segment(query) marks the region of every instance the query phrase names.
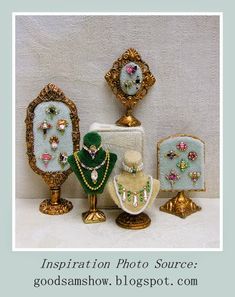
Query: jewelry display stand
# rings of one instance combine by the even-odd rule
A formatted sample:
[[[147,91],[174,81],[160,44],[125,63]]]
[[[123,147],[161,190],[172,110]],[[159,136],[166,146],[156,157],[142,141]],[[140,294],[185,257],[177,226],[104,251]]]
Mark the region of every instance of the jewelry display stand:
[[[123,167],[122,173],[117,176],[113,177],[113,182],[109,182],[108,187],[109,193],[111,197],[117,205],[119,207],[124,211],[117,217],[116,221],[117,225],[123,228],[135,230],[146,228],[150,225],[151,221],[149,217],[144,211],[146,208],[151,206],[158,193],[160,189],[160,184],[158,180],[154,180],[151,176],[145,175],[143,171],[143,166],[142,157],[140,153],[136,151],[127,151],[124,156]]]
[[[110,179],[113,179],[114,176],[119,174],[122,170],[122,160],[125,152],[129,150],[135,150],[140,152],[143,157],[144,151],[144,131],[143,127],[120,127],[113,124],[106,124],[94,123],[90,126],[89,131],[94,131],[98,132],[102,139],[102,144],[104,148],[111,151],[117,155],[117,161],[113,170],[110,176]],[[117,208],[117,206],[111,198],[108,192],[107,188],[105,188],[103,193],[99,195],[100,199],[98,200],[97,204],[99,208]]]
[[[171,214],[173,214],[182,218],[185,218],[190,215],[197,211],[201,210],[201,207],[197,205],[189,198],[188,198],[184,192],[185,191],[181,191],[173,198],[162,206],[160,208],[161,211]]]
[[[67,178],[72,172],[67,161],[68,155],[79,149],[80,134],[79,131],[79,120],[75,104],[65,96],[63,92],[56,86],[50,83],[41,91],[37,98],[30,103],[27,109],[26,124],[26,137],[27,153],[30,165],[34,172],[42,176],[42,177],[50,189],[50,199],[46,199],[41,203],[39,208],[42,213],[52,215],[57,215],[69,212],[73,207],[71,202],[60,197],[61,190],[61,186]]]
[[[116,221],[117,225],[123,228],[128,229],[137,230],[146,228],[151,224],[151,220],[149,216],[145,213],[141,213],[137,215],[133,215],[125,212],[122,212],[116,219]]]
[[[160,208],[161,211],[178,216],[181,218],[185,218],[194,213],[201,210],[201,207],[196,205],[190,198],[186,196],[185,191],[205,191],[205,176],[204,172],[205,162],[205,146],[204,142],[195,136],[184,134],[178,134],[163,139],[157,143],[158,165],[158,178],[161,183],[161,190],[169,192],[178,192],[176,196],[171,199],[162,206]]]
[[[91,194],[89,195],[88,196],[89,206],[90,206],[89,210],[83,213],[82,214],[82,218],[84,223],[88,224],[93,223],[98,223],[106,221],[106,219],[105,215],[101,210],[97,209],[97,195],[95,194]]]
[[[72,169],[76,175],[79,181],[85,192],[88,196],[89,210],[82,214],[83,222],[87,224],[104,222],[106,218],[103,212],[97,209],[97,194],[102,194],[104,190],[107,181],[112,171],[117,159],[117,157],[114,153],[110,153],[108,149],[104,150],[102,144],[101,137],[98,133],[94,132],[89,132],[84,136],[83,141],[83,146],[81,150],[74,153],[68,157],[68,161]]]
[[[140,55],[134,48],[130,48],[124,52],[121,57],[120,57],[114,62],[112,67],[109,72],[105,75],[105,79],[111,88],[116,97],[126,108],[126,113],[115,123],[119,126],[133,127],[141,125],[141,122],[132,115],[132,111],[136,104],[141,100],[142,100],[147,93],[149,88],[155,83],[156,79],[150,71],[147,63],[142,60]]]

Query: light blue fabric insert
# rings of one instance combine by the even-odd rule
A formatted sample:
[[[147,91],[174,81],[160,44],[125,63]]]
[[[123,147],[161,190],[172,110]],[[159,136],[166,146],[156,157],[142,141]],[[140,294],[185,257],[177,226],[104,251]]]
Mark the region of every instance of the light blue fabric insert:
[[[65,171],[69,168],[69,164],[66,164],[63,169],[58,161],[59,154],[66,152],[69,156],[73,153],[72,130],[72,123],[70,117],[70,110],[67,105],[62,102],[51,101],[47,102],[43,102],[36,106],[34,111],[35,115],[33,123],[34,143],[34,152],[36,159],[36,163],[37,167],[45,172]],[[56,124],[59,119],[67,119],[68,124],[63,135],[56,129]],[[46,138],[44,139],[42,130],[38,128],[44,120],[47,120],[53,127],[47,131]],[[47,152],[54,156],[54,159],[49,162],[47,168],[39,157],[46,152]],[[51,104],[57,107],[60,112],[51,119],[50,116],[45,111]],[[55,151],[52,150],[50,145],[49,140],[51,136],[57,136],[60,142],[59,142],[57,150]]]
[[[141,84],[137,85],[134,83],[132,85],[130,88],[126,88],[124,83],[128,81],[135,82],[137,75],[142,83],[143,75],[140,66],[136,63],[131,62],[127,64],[121,69],[120,78],[120,82],[121,88],[125,94],[132,96],[136,94],[139,90],[141,86]],[[134,74],[130,75],[126,72],[126,66],[128,65],[135,66],[137,67],[137,71]]]
[[[159,178],[161,185],[161,190],[174,190],[178,191],[185,190],[205,190],[205,178],[204,169],[205,165],[204,158],[204,143],[197,139],[187,136],[178,136],[167,139],[160,144],[159,159]],[[164,177],[170,173],[171,169],[173,169],[180,175],[180,179],[171,187],[170,182]],[[189,167],[183,172],[175,165],[182,159],[184,159],[189,162]],[[188,173],[192,171],[200,171],[201,175],[197,182],[194,185]],[[171,149],[180,155],[180,156],[171,160],[165,156]],[[186,151],[181,151],[176,148],[176,145],[180,142],[185,142],[188,147]],[[192,161],[188,159],[188,153],[191,151],[195,151],[198,156],[196,160]]]

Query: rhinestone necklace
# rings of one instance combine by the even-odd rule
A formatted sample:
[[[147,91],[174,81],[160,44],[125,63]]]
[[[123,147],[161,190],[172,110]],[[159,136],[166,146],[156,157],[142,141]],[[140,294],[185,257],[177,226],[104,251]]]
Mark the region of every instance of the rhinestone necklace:
[[[121,206],[122,209],[131,214],[137,214],[142,212],[147,206],[152,194],[153,180],[151,176],[148,176],[148,180],[145,186],[141,189],[137,191],[132,192],[134,191],[127,190],[124,186],[117,182],[117,176],[115,176],[114,179],[114,185],[116,194],[120,202]],[[131,203],[134,208],[135,208],[141,205],[143,207],[138,211],[133,211],[133,212],[126,208],[125,203]]]
[[[75,161],[83,180],[86,186],[91,190],[95,191],[99,189],[104,183],[106,179],[109,167],[110,159],[110,155],[109,151],[106,151],[106,155],[105,159],[102,163],[95,167],[89,167],[82,163],[79,158],[77,154],[75,152],[74,155]],[[98,186],[94,187],[90,185],[86,179],[82,169],[82,167],[88,170],[92,171],[91,174],[91,178],[93,183],[96,184],[98,177],[98,172],[95,170],[97,170],[103,166],[106,162],[107,160],[107,162],[103,178],[101,182]]]
[[[97,149],[95,145],[91,145],[89,148],[85,145],[83,145],[83,148],[88,152],[92,159],[94,159],[98,151],[101,149],[102,145],[100,145]]]

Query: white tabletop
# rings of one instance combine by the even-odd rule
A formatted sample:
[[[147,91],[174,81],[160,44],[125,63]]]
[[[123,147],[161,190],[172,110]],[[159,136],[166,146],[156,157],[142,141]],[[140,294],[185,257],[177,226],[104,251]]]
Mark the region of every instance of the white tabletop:
[[[37,199],[16,199],[15,218],[15,248],[18,249],[76,249],[88,249],[92,248],[117,249],[121,248],[130,249],[181,249],[185,248],[204,249],[212,249],[219,248],[220,243],[219,204],[219,199],[200,198],[193,201],[202,207],[202,210],[184,219],[159,211],[159,206],[166,202],[166,199],[157,199],[150,209],[144,211],[151,217],[151,224],[148,228],[140,230],[129,230],[121,228],[115,223],[116,216],[121,213],[121,209],[109,210],[104,210],[107,219],[105,223],[91,224],[84,224],[82,220],[81,214],[89,208],[85,199],[71,199],[74,206],[73,210],[69,213],[64,215],[54,216],[45,215],[39,212],[38,208],[41,200]]]

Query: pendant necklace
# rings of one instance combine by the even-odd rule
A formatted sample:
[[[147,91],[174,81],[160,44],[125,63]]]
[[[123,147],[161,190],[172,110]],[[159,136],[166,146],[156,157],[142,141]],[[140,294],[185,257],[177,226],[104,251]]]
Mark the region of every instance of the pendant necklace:
[[[80,173],[83,180],[86,186],[91,190],[95,191],[99,189],[104,183],[105,182],[109,167],[110,159],[110,155],[109,151],[106,151],[106,155],[104,161],[103,159],[102,163],[94,167],[89,167],[82,163],[79,158],[76,152],[74,155],[75,161]],[[101,182],[98,186],[94,187],[90,185],[86,179],[82,169],[83,168],[88,170],[91,171],[91,179],[94,184],[96,184],[98,178],[98,174],[97,170],[103,166],[106,162],[106,166],[103,178]]]
[[[96,184],[98,178],[98,174],[97,170],[101,168],[105,163],[107,159],[107,155],[106,153],[105,159],[98,165],[94,167],[90,167],[81,162],[80,158],[79,160],[80,164],[83,168],[88,170],[91,171],[91,179],[94,184]]]
[[[137,191],[131,191],[125,188],[122,184],[118,183],[117,178],[115,175],[114,179],[114,183],[115,191],[121,205],[121,208],[127,212],[131,214],[138,214],[142,212],[147,206],[152,194],[153,180],[151,176],[148,176],[148,180],[145,186],[141,189]],[[139,207],[137,206],[142,206],[140,210],[138,211],[133,211],[133,212],[126,208],[125,204],[130,204],[135,208]]]

